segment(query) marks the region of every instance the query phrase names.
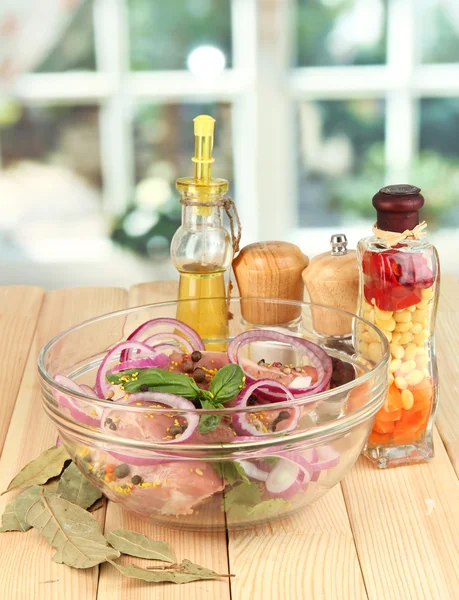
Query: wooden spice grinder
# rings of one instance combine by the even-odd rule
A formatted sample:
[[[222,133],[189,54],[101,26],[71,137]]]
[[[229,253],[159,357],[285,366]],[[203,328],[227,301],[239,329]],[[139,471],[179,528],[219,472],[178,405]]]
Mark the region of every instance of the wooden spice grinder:
[[[233,262],[233,267],[241,298],[241,309],[243,318],[250,323],[260,325],[279,325],[289,323],[299,317],[301,313],[301,308],[278,303],[265,303],[255,300],[257,298],[285,299],[290,300],[303,301],[304,295],[304,287],[301,274],[310,261],[296,245],[286,242],[270,241],[254,243],[243,248]]]
[[[332,250],[314,257],[307,268],[303,271],[302,276],[311,302],[345,310],[355,315],[358,307],[359,279],[359,273],[357,257],[355,250],[347,250],[347,237],[343,234],[334,234],[330,242]],[[342,336],[352,333],[352,317],[338,314],[315,306],[312,311],[313,327],[317,333],[329,336]]]

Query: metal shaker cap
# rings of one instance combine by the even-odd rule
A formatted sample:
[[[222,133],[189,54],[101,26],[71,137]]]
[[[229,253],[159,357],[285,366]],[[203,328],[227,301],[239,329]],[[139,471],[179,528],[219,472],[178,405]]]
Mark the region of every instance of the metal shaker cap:
[[[330,240],[330,244],[332,248],[331,253],[333,255],[342,255],[347,254],[348,250],[347,249],[347,244],[348,244],[346,235],[341,233],[332,235]]]

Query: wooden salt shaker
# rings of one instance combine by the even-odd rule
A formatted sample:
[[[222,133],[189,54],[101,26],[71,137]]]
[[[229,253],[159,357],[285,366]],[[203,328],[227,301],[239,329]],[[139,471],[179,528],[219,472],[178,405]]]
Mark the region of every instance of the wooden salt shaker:
[[[271,241],[251,244],[243,248],[233,262],[233,268],[241,297],[245,299],[241,303],[242,316],[249,323],[261,325],[279,325],[289,323],[299,317],[302,310],[298,307],[272,303],[264,303],[246,299],[251,298],[271,298],[303,301],[304,295],[304,286],[300,275],[309,262],[308,258],[296,245],[286,242]]]
[[[345,310],[356,315],[358,305],[359,281],[359,273],[357,257],[355,250],[347,250],[347,237],[343,234],[334,234],[330,242],[332,250],[314,257],[307,268],[303,271],[302,276],[311,302]],[[331,311],[318,308],[312,309],[313,326],[317,333],[329,336],[340,336],[350,334],[352,330],[352,317],[344,315],[333,315]]]

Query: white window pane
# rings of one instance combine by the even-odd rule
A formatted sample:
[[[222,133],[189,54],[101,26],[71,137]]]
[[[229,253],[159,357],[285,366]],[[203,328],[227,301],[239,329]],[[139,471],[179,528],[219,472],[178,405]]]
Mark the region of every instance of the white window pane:
[[[199,47],[211,47],[222,53],[227,68],[232,66],[231,30],[231,0],[128,0],[131,58],[131,68],[135,70],[152,70],[187,69],[187,62],[191,52]]]
[[[298,106],[299,156],[299,170],[298,227],[331,226],[366,218],[372,218],[373,212],[371,197],[384,183],[384,100],[362,100],[305,102]]]
[[[456,0],[419,0],[418,10],[420,11],[421,29],[419,37],[421,48],[421,57],[423,63],[450,63],[459,62],[459,2]]]
[[[44,59],[36,68],[35,71],[44,73],[55,72],[80,71],[95,70],[95,52],[93,18],[93,0],[83,0],[82,4],[76,11],[61,38]],[[37,27],[45,26],[40,20],[38,13],[37,16]]]
[[[294,33],[297,41],[296,62],[297,66],[311,66],[381,64],[386,62],[386,0],[298,0],[294,20]]]

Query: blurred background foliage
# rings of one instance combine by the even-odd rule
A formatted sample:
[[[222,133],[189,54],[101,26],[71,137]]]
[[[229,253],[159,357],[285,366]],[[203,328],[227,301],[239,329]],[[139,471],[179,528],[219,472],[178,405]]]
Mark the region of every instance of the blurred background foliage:
[[[351,100],[322,100],[291,105],[297,122],[296,137],[298,176],[297,224],[301,227],[332,225],[374,217],[370,198],[384,183],[384,148],[385,100]],[[238,187],[233,175],[231,105],[223,102],[205,103],[167,104],[139,103],[133,106],[135,185],[128,210],[114,223],[113,236],[116,241],[143,255],[167,255],[167,244],[181,217],[174,184],[176,177],[192,173],[193,133],[190,124],[196,114],[205,112],[217,118],[218,128],[215,149],[215,174],[230,180],[232,193]],[[79,174],[97,190],[102,188],[99,106],[66,106],[28,105],[12,100],[0,104],[0,132],[3,166],[8,167],[27,160],[64,166]],[[231,0],[127,0],[130,42],[130,68],[137,71],[186,69],[190,52],[198,46],[209,44],[223,51],[227,68],[232,66]],[[297,10],[292,24],[293,48],[293,67],[385,64],[386,58],[388,0],[297,0]],[[419,101],[419,152],[413,164],[410,181],[421,187],[429,201],[425,215],[435,227],[458,226],[459,218],[456,210],[459,178],[459,98],[426,98]],[[36,72],[94,71],[96,67],[92,0],[85,0],[58,45],[37,68]],[[454,8],[455,0],[421,0],[423,7],[423,29],[419,36],[421,62],[459,62],[459,24],[444,7]]]

